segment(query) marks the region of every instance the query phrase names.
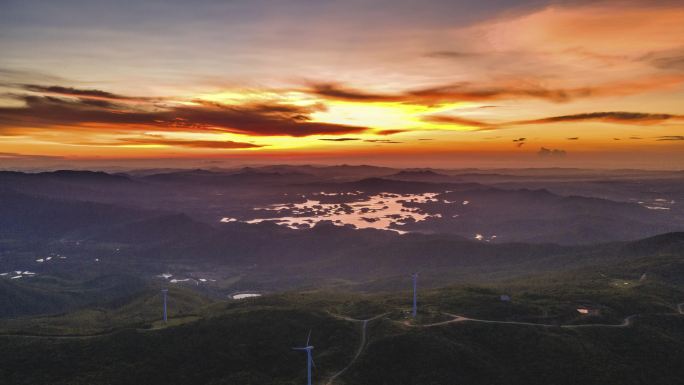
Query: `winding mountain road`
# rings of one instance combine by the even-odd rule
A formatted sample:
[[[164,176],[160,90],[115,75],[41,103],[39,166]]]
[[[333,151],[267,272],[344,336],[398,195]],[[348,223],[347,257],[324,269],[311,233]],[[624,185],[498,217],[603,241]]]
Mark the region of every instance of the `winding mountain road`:
[[[62,339],[67,340],[90,339],[109,336],[126,329],[120,329],[112,331],[103,333],[84,335],[52,335],[30,334],[0,334],[0,337],[14,337],[18,338],[39,339]],[[143,329],[135,329],[141,331],[150,331]]]
[[[465,317],[453,314],[445,313],[449,316],[454,317],[450,320],[422,325],[413,325],[408,321],[404,321],[403,324],[410,327],[432,327],[461,322],[473,322],[493,324],[504,324],[528,326],[547,327],[575,328],[588,327],[626,327],[631,325],[632,321],[637,315],[631,315],[625,318],[621,324],[588,324],[566,325],[559,325],[535,323],[529,322],[511,321],[485,320]]]
[[[449,320],[423,325],[414,325],[407,321],[400,322],[402,325],[415,328],[425,328],[436,327],[455,323],[468,322],[474,322],[492,324],[504,324],[528,326],[545,327],[578,328],[598,327],[623,328],[633,325],[633,320],[639,315],[636,314],[625,317],[622,323],[618,324],[590,324],[568,325],[555,325],[513,321],[507,321],[487,320],[464,317],[459,315],[448,313],[443,313],[453,318]],[[333,317],[338,319],[361,324],[360,342],[355,354],[346,366],[329,377],[324,385],[333,385],[334,381],[348,370],[358,360],[365,348],[368,337],[367,326],[372,321],[383,317],[390,313],[384,313],[368,319],[355,319],[350,317],[329,313]],[[33,338],[38,339],[87,339],[107,336],[122,331],[122,329],[109,332],[89,335],[41,335],[19,334],[0,334],[0,337]],[[680,303],[676,305],[677,314],[684,315],[684,303]],[[154,331],[159,329],[137,329],[135,330],[146,332]]]
[[[631,326],[634,320],[638,315],[636,314],[625,317],[622,323],[618,324],[589,324],[567,325],[558,325],[534,323],[529,322],[507,321],[488,320],[471,318],[449,313],[443,313],[453,318],[449,320],[423,325],[417,325],[411,324],[409,320],[401,322],[402,325],[415,328],[428,328],[463,322],[474,322],[492,324],[504,324],[528,326],[542,327],[579,328],[599,327],[610,328],[623,328]],[[328,313],[335,318],[347,321],[361,323],[360,343],[354,356],[346,366],[328,378],[324,385],[333,385],[334,381],[351,367],[355,363],[362,353],[366,346],[367,338],[367,326],[370,321],[383,317],[390,313],[384,313],[368,319],[358,319],[336,314]],[[684,315],[684,303],[681,303],[676,306],[678,314]]]
[[[45,339],[62,339],[67,340],[90,339],[109,336],[127,330],[134,330],[137,332],[145,332],[143,333],[153,332],[164,328],[139,329],[135,329],[131,328],[129,329],[118,329],[106,332],[93,334],[77,335],[63,335],[19,334],[0,334],[0,337],[13,337],[22,338]]]
[[[147,328],[125,327],[89,334],[40,334],[18,333],[12,333],[0,334],[0,337],[16,337],[23,338],[46,339],[89,339],[110,336],[117,333],[125,331],[134,331],[144,333],[148,333],[176,326],[179,326],[193,321],[199,319],[199,316],[195,315],[188,315],[186,316],[176,317],[167,324],[160,323],[162,321],[156,321],[157,325]]]
[[[94,338],[110,336],[123,331],[134,331],[144,333],[149,333],[165,329],[171,327],[181,325],[188,322],[183,322],[179,323],[176,323],[172,325],[164,325],[147,328],[141,328],[127,327],[90,334],[65,334],[59,335],[55,334],[51,335],[47,334],[27,334],[29,333],[0,334],[0,337],[15,337],[22,338],[45,339],[62,339],[66,340],[70,339],[74,340],[81,339],[92,339]],[[184,318],[190,318],[189,316]]]
[[[364,349],[366,345],[367,337],[367,326],[369,322],[382,317],[389,313],[384,313],[371,318],[362,320],[330,313],[329,314],[336,318],[352,322],[361,322],[361,333],[359,346],[355,354],[348,364],[343,368],[337,372],[332,375],[325,383],[325,385],[332,385],[335,379],[347,371],[356,361],[360,356]]]
[[[435,323],[420,325],[411,324],[409,320],[401,322],[405,326],[419,328],[427,328],[462,322],[473,322],[493,324],[504,324],[541,327],[556,327],[572,329],[575,328],[601,327],[608,328],[622,328],[631,326],[638,314],[630,315],[624,318],[620,324],[602,324],[598,323],[588,324],[577,324],[559,325],[535,323],[530,322],[508,321],[488,320],[464,317],[459,315],[448,313],[443,313],[452,317],[452,319]],[[684,315],[684,303],[681,303],[676,306],[677,310],[676,314]]]

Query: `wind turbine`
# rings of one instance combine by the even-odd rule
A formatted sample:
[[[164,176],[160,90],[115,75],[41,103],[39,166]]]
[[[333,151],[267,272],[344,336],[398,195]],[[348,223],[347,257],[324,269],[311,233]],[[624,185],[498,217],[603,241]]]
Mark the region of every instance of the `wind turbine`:
[[[314,346],[309,345],[311,333],[311,329],[307,337],[305,346],[292,348],[294,350],[306,351],[307,355],[307,385],[312,385],[312,366],[315,367],[312,356],[312,351]]]
[[[163,289],[161,290],[163,297],[163,320],[166,324],[167,320],[167,297],[168,289]]]
[[[417,285],[418,273],[414,273],[412,274],[413,288],[413,296],[412,313],[412,317],[416,319],[417,311]]]

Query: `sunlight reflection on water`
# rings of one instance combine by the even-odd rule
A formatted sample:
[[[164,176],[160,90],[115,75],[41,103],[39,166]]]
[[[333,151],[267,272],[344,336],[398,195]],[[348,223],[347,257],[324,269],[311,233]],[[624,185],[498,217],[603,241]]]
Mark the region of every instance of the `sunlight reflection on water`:
[[[352,225],[358,228],[371,228],[395,231],[401,233],[407,233],[403,230],[400,230],[397,226],[423,221],[429,218],[441,218],[441,214],[429,214],[411,205],[432,202],[440,202],[436,197],[440,193],[401,194],[388,193],[381,193],[367,197],[368,199],[345,203],[324,203],[319,199],[307,198],[307,202],[287,204],[277,204],[255,209],[255,211],[275,212],[283,215],[248,220],[243,222],[250,223],[259,223],[265,221],[273,221],[280,225],[296,229],[309,228],[322,221],[331,221],[337,226]],[[234,218],[222,218],[220,222],[231,222],[238,221]],[[334,193],[320,193],[319,196],[334,196]]]

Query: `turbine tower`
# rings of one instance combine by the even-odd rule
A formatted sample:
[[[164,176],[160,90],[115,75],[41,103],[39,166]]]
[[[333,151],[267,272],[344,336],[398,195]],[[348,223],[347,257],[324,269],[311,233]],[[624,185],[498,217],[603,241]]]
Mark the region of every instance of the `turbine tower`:
[[[316,367],[313,361],[312,354],[313,346],[309,345],[311,333],[311,331],[309,331],[306,342],[305,346],[292,348],[294,350],[306,351],[307,357],[307,385],[312,385],[312,366]]]
[[[163,289],[161,290],[163,297],[163,320],[166,324],[167,320],[167,297],[168,289]]]
[[[414,273],[412,274],[413,288],[413,296],[412,313],[412,317],[415,318],[417,314],[417,285],[418,273]]]

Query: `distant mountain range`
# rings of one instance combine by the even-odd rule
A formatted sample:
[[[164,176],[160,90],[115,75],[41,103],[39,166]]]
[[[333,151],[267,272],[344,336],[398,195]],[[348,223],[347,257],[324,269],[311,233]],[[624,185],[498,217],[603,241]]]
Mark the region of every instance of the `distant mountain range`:
[[[223,216],[245,221],[259,217],[258,208],[324,199],[328,203],[362,202],[375,193],[420,194],[429,192],[438,194],[434,200],[422,203],[405,203],[410,207],[432,216],[423,222],[409,222],[395,228],[405,231],[433,234],[451,234],[473,239],[478,234],[499,242],[522,242],[580,244],[631,240],[684,229],[684,211],[680,206],[680,192],[667,187],[661,179],[639,182],[653,185],[651,195],[661,200],[656,204],[639,202],[639,197],[628,200],[614,200],[593,196],[561,195],[539,186],[537,182],[528,183],[532,188],[522,187],[508,188],[500,184],[448,181],[451,176],[430,170],[408,170],[397,172],[385,178],[365,176],[370,173],[388,172],[387,169],[367,166],[311,167],[274,166],[223,171],[187,170],[140,176],[83,171],[61,171],[33,174],[0,171],[0,191],[9,194],[0,204],[0,210],[4,210],[5,231],[21,228],[62,235],[79,227],[119,226],[127,220],[140,220],[167,215],[183,214],[214,228]],[[586,190],[596,183],[577,182]],[[350,178],[354,172],[364,177]],[[596,191],[606,191],[599,184]],[[322,196],[321,192],[338,194]]]

